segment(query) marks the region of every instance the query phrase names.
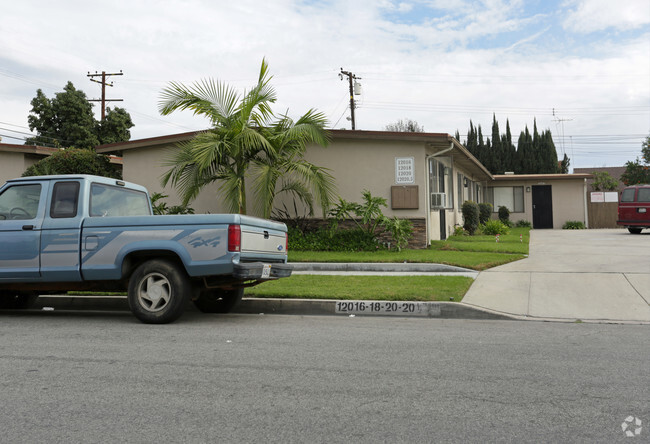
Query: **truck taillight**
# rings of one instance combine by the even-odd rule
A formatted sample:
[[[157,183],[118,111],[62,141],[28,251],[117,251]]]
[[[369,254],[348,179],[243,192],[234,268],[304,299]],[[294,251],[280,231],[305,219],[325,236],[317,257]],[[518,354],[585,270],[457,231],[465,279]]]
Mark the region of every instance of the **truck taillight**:
[[[228,252],[241,252],[241,229],[239,225],[228,225]]]
[[[285,233],[285,252],[288,252],[288,233]]]

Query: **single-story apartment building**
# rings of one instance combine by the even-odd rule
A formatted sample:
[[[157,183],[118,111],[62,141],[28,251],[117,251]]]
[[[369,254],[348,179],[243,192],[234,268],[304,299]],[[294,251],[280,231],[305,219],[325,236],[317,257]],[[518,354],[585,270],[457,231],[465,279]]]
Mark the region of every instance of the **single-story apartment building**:
[[[25,170],[39,161],[57,151],[57,149],[53,148],[38,146],[32,146],[0,143],[0,184],[4,184],[8,180],[21,176]]]
[[[444,239],[453,233],[454,227],[463,224],[461,206],[464,201],[489,202],[494,205],[495,217],[498,206],[505,205],[511,210],[511,221],[528,220],[537,228],[560,228],[565,221],[581,221],[587,225],[586,198],[586,184],[589,174],[514,175],[493,175],[458,141],[448,134],[347,130],[331,130],[332,140],[328,147],[308,146],[305,158],[316,165],[327,168],[336,180],[339,195],[345,200],[360,202],[362,190],[369,190],[373,195],[387,199],[388,208],[383,211],[386,216],[410,219],[414,226],[414,239],[410,242],[411,246],[424,247],[432,240]],[[178,143],[190,140],[197,132],[183,133],[99,146],[97,153],[119,153],[123,159],[123,179],[144,185],[152,192],[160,192],[169,195],[168,202],[171,206],[180,202],[178,195],[170,186],[162,188],[161,177],[170,167],[164,164]],[[216,184],[202,192],[190,205],[198,212],[224,213],[225,206],[218,196]],[[279,200],[275,207],[293,207],[293,202]]]
[[[0,143],[0,185],[4,184],[7,180],[16,178],[21,176],[29,167],[59,151],[60,148],[47,147],[32,145],[23,145]],[[113,164],[118,166],[122,164],[122,159],[112,155],[109,160]]]

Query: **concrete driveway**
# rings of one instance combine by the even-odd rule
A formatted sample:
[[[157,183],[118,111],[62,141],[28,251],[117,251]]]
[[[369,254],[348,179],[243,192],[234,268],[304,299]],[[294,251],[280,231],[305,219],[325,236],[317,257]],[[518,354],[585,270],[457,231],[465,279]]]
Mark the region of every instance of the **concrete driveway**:
[[[650,322],[650,231],[646,230],[640,235],[631,235],[624,229],[590,230],[531,230],[529,258],[481,272],[462,301],[466,304],[517,316],[545,319],[615,321]]]

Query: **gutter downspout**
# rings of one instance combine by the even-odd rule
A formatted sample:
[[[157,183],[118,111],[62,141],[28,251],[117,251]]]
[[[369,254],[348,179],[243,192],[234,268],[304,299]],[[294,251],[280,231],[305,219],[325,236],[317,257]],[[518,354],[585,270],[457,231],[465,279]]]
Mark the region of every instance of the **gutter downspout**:
[[[584,210],[585,224],[586,228],[589,228],[588,213],[587,191],[587,180],[586,178],[582,180],[584,180],[583,186],[583,190]]]
[[[424,168],[425,170],[424,174],[425,180],[425,222],[425,227],[427,247],[429,246],[431,240],[430,237],[430,215],[431,211],[430,190],[429,181],[430,183],[429,172],[429,160],[435,155],[426,155]]]

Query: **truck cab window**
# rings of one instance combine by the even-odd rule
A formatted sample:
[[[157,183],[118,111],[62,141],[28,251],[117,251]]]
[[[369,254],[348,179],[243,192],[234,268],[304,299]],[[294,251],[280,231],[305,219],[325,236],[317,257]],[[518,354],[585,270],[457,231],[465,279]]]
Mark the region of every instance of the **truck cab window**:
[[[145,193],[139,191],[103,184],[93,183],[91,187],[90,204],[90,217],[96,217],[119,216],[142,216],[151,214],[148,197]]]
[[[80,186],[79,182],[57,182],[54,186],[50,211],[50,217],[55,218],[71,218],[76,217],[78,208],[78,199]]]
[[[41,184],[28,184],[22,185],[12,186],[6,189],[0,196],[0,220],[26,220],[33,219],[37,216],[41,192]]]

